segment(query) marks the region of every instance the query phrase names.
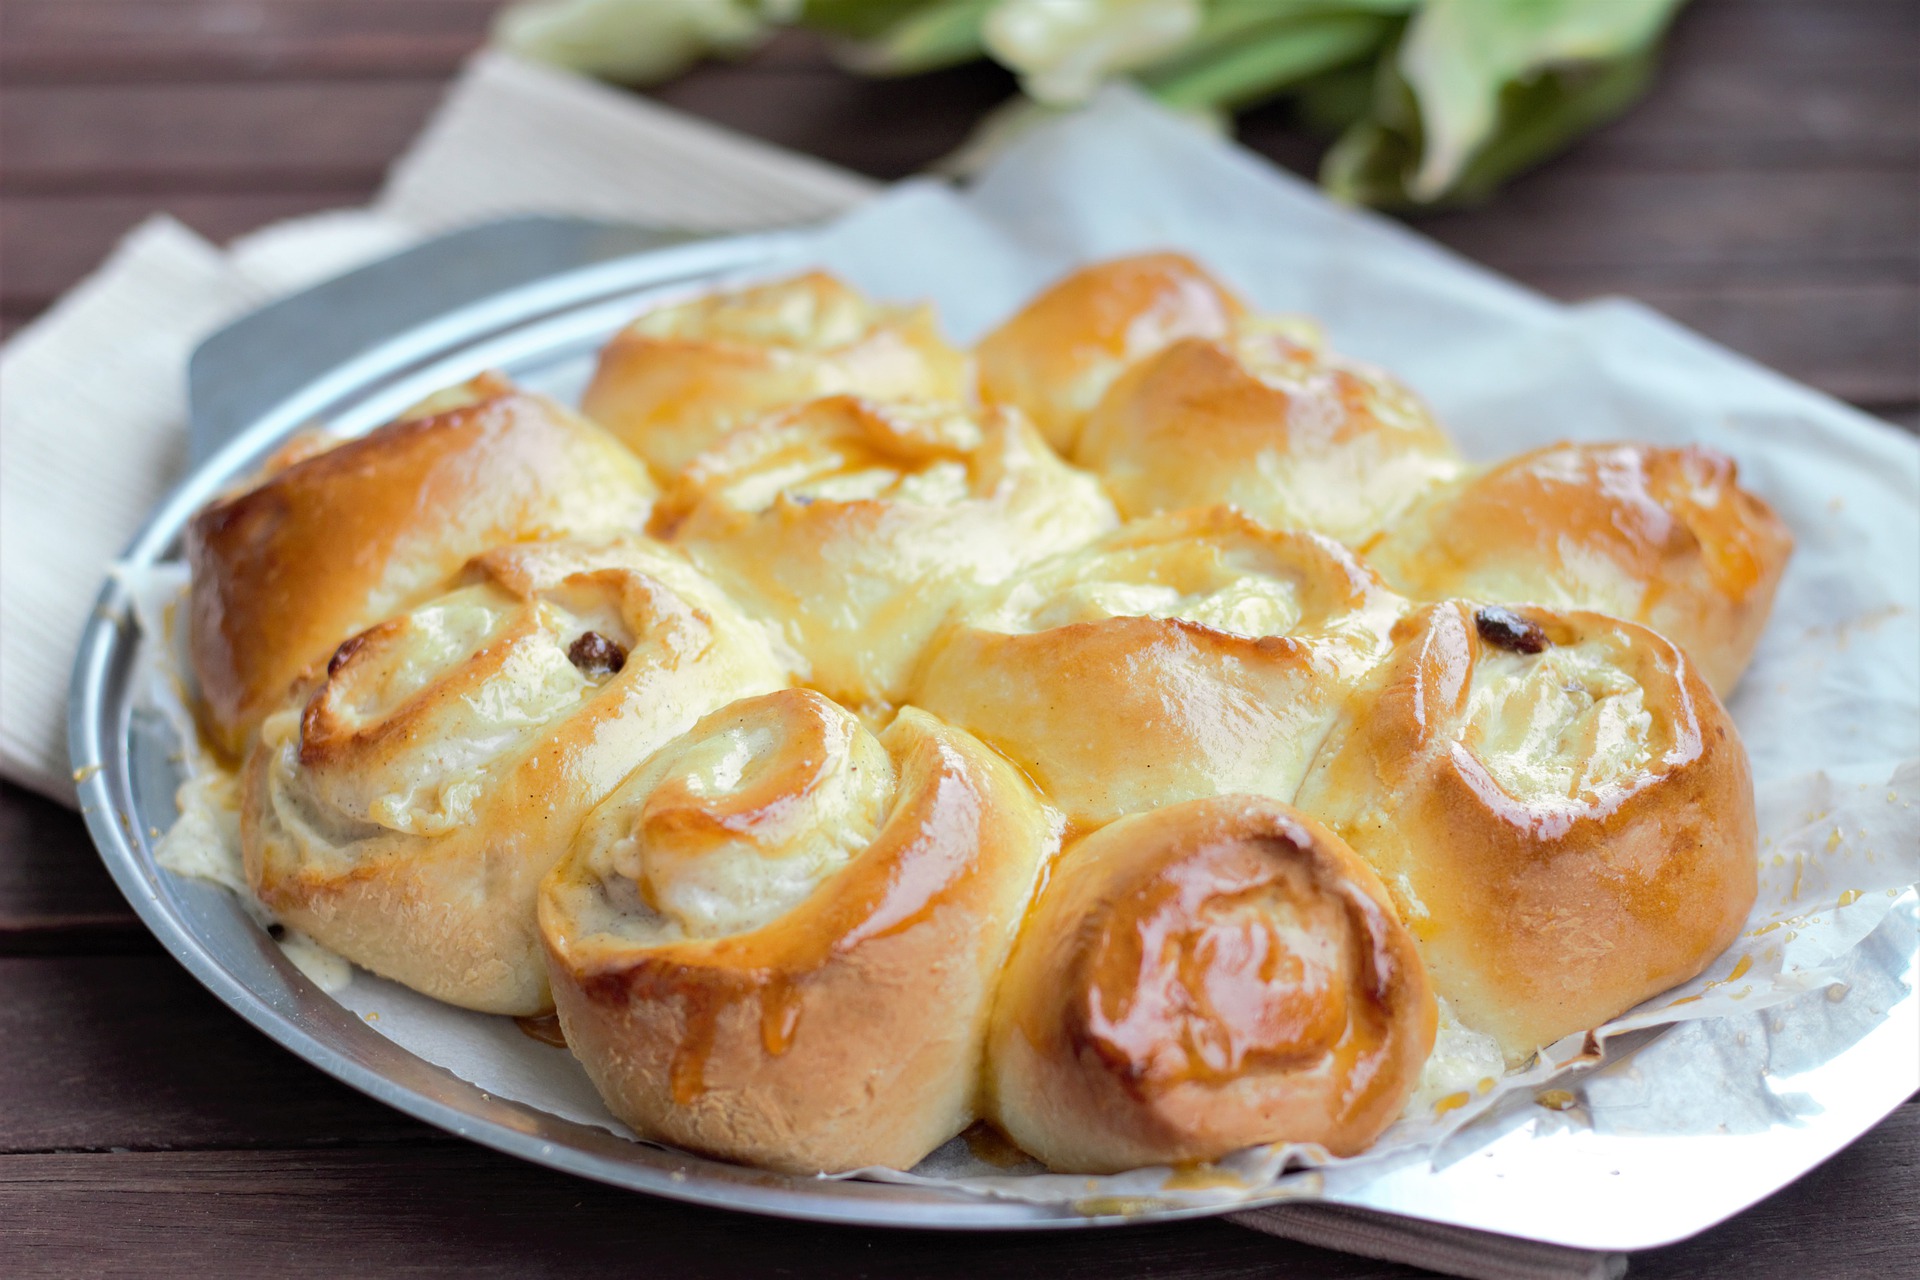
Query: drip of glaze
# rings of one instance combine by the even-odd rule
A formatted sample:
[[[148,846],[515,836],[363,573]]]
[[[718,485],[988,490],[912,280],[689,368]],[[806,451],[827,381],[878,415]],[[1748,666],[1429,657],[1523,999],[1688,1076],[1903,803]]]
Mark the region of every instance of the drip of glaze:
[[[771,1056],[779,1057],[790,1048],[797,1030],[801,1011],[800,994],[789,975],[775,973],[761,991],[761,1036],[764,1049]]]
[[[720,1005],[699,1001],[689,1001],[687,1009],[686,1032],[673,1057],[670,1072],[670,1085],[674,1102],[686,1107],[696,1100],[705,1089],[704,1071],[713,1046],[720,1010]]]
[[[564,1032],[557,1015],[551,1014],[515,1017],[514,1021],[524,1035],[541,1043],[560,1048],[568,1048]]]

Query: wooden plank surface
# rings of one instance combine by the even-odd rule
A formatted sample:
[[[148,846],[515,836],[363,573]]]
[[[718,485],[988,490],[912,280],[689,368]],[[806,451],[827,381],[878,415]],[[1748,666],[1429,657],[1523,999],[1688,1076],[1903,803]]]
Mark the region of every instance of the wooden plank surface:
[[[1424,217],[1419,226],[1476,259],[1563,298],[1633,293],[1734,347],[1837,395],[1895,412],[1920,401],[1920,198],[1920,7],[1900,0],[1698,0],[1679,19],[1664,75],[1646,103],[1482,209]],[[285,215],[363,200],[433,106],[441,80],[483,36],[488,4],[474,0],[6,0],[0,63],[0,316],[16,322],[46,306],[149,208],[166,207],[217,240]],[[902,176],[952,149],[977,115],[1010,91],[1009,77],[983,65],[907,82],[865,82],[836,72],[818,41],[790,33],[741,63],[705,67],[655,91],[662,101],[880,177]],[[1299,170],[1311,170],[1321,144],[1293,128],[1283,108],[1251,114],[1241,130],[1248,143]]]
[[[318,189],[348,193],[372,189],[390,160],[412,139],[444,91],[438,80],[323,81],[295,80],[209,84],[12,85],[0,89],[0,117],[4,117],[5,193],[11,195],[150,193],[163,205],[163,194],[186,191],[245,192]]]
[[[668,1274],[922,1275],[1405,1276],[1413,1271],[1272,1241],[1218,1222],[1054,1237],[937,1237],[754,1221],[603,1189],[447,1139],[331,1081],[246,1027],[158,951],[102,870],[76,817],[11,787],[0,787],[0,1217],[0,1275],[275,1273]],[[1559,298],[1629,293],[1772,365],[1920,431],[1920,6],[1909,0],[1695,0],[1678,21],[1661,78],[1644,104],[1483,208],[1425,216],[1415,223],[1450,246]],[[0,334],[39,312],[148,212],[165,208],[217,241],[291,215],[365,200],[485,31],[496,0],[0,0]],[[738,64],[707,66],[653,92],[662,101],[882,178],[910,173],[951,149],[1012,81],[985,65],[912,82],[868,83],[837,72],[817,39],[789,33]],[[1867,1138],[1772,1200],[1689,1242],[1636,1257],[1634,1276],[1896,1276],[1920,1246],[1911,1192],[1920,1158],[1920,1102],[1910,1102]],[[1243,118],[1242,139],[1283,165],[1310,174],[1323,144],[1272,107]]]
[[[1066,1280],[1108,1280],[1117,1275],[1238,1278],[1407,1277],[1426,1272],[1281,1242],[1218,1221],[1141,1227],[1118,1231],[995,1236],[864,1230],[766,1220],[745,1224],[737,1215],[637,1196],[557,1174],[466,1144],[331,1150],[0,1154],[0,1255],[12,1277],[205,1275],[213,1242],[234,1271],[280,1277],[451,1274],[478,1277],[670,1275],[677,1278],[770,1274],[793,1277],[912,1276],[925,1278],[1040,1275]],[[1633,1280],[1735,1275],[1751,1280],[1911,1275],[1911,1239],[1886,1230],[1903,1213],[1920,1167],[1920,1103],[1909,1103],[1872,1134],[1757,1209],[1678,1245],[1634,1255]]]
[[[393,75],[447,77],[484,37],[497,0],[10,0],[1,13],[0,78],[12,84],[253,79],[322,75],[359,80]]]
[[[169,956],[156,954],[0,957],[0,1093],[0,1153],[32,1152],[305,1147],[371,1143],[455,1141],[334,1081],[238,1021]]]
[[[83,825],[74,813],[11,784],[0,783],[0,956],[46,952],[157,951],[158,946],[137,919],[105,871]]]

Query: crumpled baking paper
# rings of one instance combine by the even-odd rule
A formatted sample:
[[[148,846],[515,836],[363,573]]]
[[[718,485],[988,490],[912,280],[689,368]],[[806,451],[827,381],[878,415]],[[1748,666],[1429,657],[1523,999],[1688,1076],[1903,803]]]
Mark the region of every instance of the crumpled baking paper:
[[[1914,948],[1920,831],[1920,447],[1891,428],[1731,354],[1626,300],[1562,306],[1505,281],[1388,221],[1339,207],[1255,157],[1115,91],[1087,111],[1029,135],[964,195],[930,182],[910,182],[821,230],[790,264],[823,263],[885,299],[933,298],[953,338],[971,342],[1049,280],[1081,261],[1168,246],[1194,253],[1266,310],[1313,313],[1336,349],[1393,369],[1431,403],[1471,458],[1490,460],[1563,439],[1701,442],[1728,452],[1799,540],[1754,663],[1729,705],[1749,750],[1759,797],[1761,895],[1745,934],[1708,972],[1585,1036],[1569,1037],[1520,1070],[1500,1074],[1472,1035],[1445,1033],[1422,1089],[1401,1121],[1356,1162],[1402,1160],[1413,1150],[1453,1159],[1477,1143],[1475,1122],[1529,1092],[1568,1123],[1624,1132],[1680,1132],[1706,1114],[1719,1126],[1776,1124],[1798,1104],[1769,1090],[1769,1071],[1824,1061],[1854,1043],[1907,991],[1899,976]],[[386,1036],[491,1093],[623,1134],[569,1054],[525,1036],[511,1020],[458,1011],[360,971],[350,978],[316,949],[295,944],[292,958]],[[1050,1175],[954,1140],[909,1173],[873,1169],[856,1176],[943,1183],[987,1194],[1088,1206],[1264,1198],[1317,1185],[1290,1170],[1334,1163],[1315,1147],[1253,1147],[1202,1171],[1150,1169],[1104,1178]],[[163,866],[232,881],[219,818],[192,812],[158,850]],[[165,632],[159,609],[182,582],[177,569],[145,574],[137,584],[149,637]],[[1774,1057],[1743,1054],[1756,1013],[1770,1009]],[[178,716],[177,681],[155,669],[154,699]],[[1632,1049],[1576,1086],[1567,1077],[1597,1067],[1612,1039]],[[184,795],[218,793],[218,782],[198,781]]]

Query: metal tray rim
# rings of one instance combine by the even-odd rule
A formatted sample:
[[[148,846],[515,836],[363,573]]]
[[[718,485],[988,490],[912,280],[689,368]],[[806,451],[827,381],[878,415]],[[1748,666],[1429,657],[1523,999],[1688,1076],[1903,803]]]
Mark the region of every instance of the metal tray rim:
[[[130,904],[166,949],[221,1001],[275,1041],[344,1083],[431,1125],[506,1153],[576,1175],[692,1203],[788,1218],[852,1225],[946,1229],[1070,1229],[1213,1216],[1297,1197],[1300,1188],[1284,1182],[1268,1197],[1222,1205],[1155,1205],[1123,1213],[1083,1213],[1064,1207],[890,1183],[802,1178],[766,1173],[628,1140],[500,1099],[412,1054],[355,1020],[334,1042],[301,1025],[271,994],[250,985],[219,960],[173,901],[136,829],[128,711],[123,683],[137,638],[128,589],[110,574],[99,595],[76,657],[69,708],[70,750],[83,817],[109,871]],[[174,545],[190,513],[264,450],[341,398],[470,346],[599,304],[655,290],[713,282],[716,277],[765,271],[806,247],[805,231],[779,231],[664,247],[572,271],[508,291],[404,332],[333,369],[287,397],[187,475],[146,521],[121,558],[131,565],[153,564]],[[1738,1205],[1685,1228],[1598,1243],[1587,1237],[1586,1247],[1642,1248],[1684,1239],[1746,1206]],[[1567,1231],[1545,1230],[1536,1237],[1574,1244]],[[1444,1209],[1429,1216],[1404,1203],[1399,1210],[1448,1222]],[[1833,1144],[1833,1150],[1864,1130],[1864,1125]]]

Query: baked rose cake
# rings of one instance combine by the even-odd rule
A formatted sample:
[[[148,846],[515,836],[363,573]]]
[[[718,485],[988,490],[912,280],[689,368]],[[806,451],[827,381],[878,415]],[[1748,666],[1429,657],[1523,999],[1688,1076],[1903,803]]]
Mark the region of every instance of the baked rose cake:
[[[1091,265],[1050,286],[968,352],[944,340],[929,308],[881,305],[822,272],[657,308],[612,338],[577,412],[487,374],[358,439],[288,450],[191,521],[190,649],[204,733],[236,770],[246,879],[265,911],[359,965],[451,1004],[496,1015],[549,1015],[613,1112],[643,1137],[781,1172],[908,1166],[982,1120],[1053,1169],[1093,1173],[1204,1159],[1275,1141],[1360,1153],[1408,1109],[1443,1022],[1480,1037],[1513,1065],[1701,972],[1729,945],[1756,898],[1755,806],[1744,748],[1723,706],[1764,628],[1792,537],[1726,458],[1705,448],[1569,442],[1484,466],[1467,462],[1411,389],[1332,350],[1311,321],[1260,314],[1188,257],[1163,252]]]

